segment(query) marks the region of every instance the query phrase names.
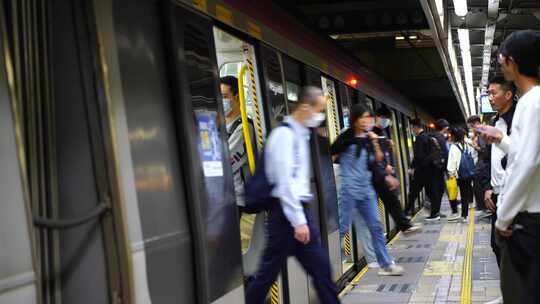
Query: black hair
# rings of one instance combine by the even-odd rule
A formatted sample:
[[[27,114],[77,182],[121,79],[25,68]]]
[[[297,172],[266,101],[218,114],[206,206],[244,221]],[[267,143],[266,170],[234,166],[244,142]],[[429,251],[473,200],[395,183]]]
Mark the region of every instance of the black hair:
[[[514,83],[510,81],[507,81],[503,76],[499,75],[498,75],[491,78],[488,83],[491,85],[492,84],[499,84],[504,91],[511,91],[513,96],[515,95],[515,91],[516,89]]]
[[[481,123],[481,120],[479,116],[477,115],[474,115],[470,116],[467,120],[467,122],[468,124]]]
[[[412,127],[416,127],[423,128],[423,123],[421,119],[417,118],[412,118],[414,119],[411,119],[409,123]]]
[[[391,111],[385,106],[380,106],[376,111],[376,116],[379,116],[386,117],[390,118],[392,115]]]
[[[236,77],[232,76],[225,76],[220,78],[220,84],[223,84],[229,86],[234,96],[238,95],[238,89],[239,91],[238,84],[238,80]]]
[[[449,130],[450,133],[455,143],[456,142],[463,143],[464,141],[465,135],[465,131],[463,128],[459,127],[451,127]]]
[[[360,103],[353,105],[350,112],[350,117],[351,125],[354,126],[356,122],[359,118],[361,118],[364,113],[368,113],[369,115],[373,117],[374,115],[373,111],[365,105]]]
[[[450,126],[449,122],[445,119],[438,119],[435,123],[436,130],[439,131],[443,130],[445,128]]]
[[[512,57],[518,68],[519,73],[529,77],[538,78],[539,76],[540,60],[540,31],[528,30],[523,30],[514,32],[506,38],[500,47],[499,53],[506,57]]]

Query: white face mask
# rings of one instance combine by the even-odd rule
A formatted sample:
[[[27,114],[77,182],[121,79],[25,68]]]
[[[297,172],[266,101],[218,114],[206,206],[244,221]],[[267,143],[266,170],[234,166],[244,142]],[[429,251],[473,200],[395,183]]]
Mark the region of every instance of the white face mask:
[[[369,132],[372,131],[375,125],[375,124],[373,120],[371,120],[368,124],[366,130],[367,131]]]
[[[311,117],[311,118],[306,120],[305,122],[305,126],[309,128],[316,128],[320,126],[325,119],[326,117],[324,113],[314,113]]]
[[[388,128],[391,124],[391,120],[387,118],[381,118],[380,123],[381,127],[384,129]]]
[[[223,98],[223,104],[224,112],[225,116],[229,115],[232,110],[231,104],[231,100],[227,98]]]

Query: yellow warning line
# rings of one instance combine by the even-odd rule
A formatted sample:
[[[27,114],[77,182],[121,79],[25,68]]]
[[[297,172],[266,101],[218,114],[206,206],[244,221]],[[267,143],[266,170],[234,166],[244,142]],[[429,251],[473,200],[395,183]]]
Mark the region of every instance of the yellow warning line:
[[[461,298],[460,303],[465,304],[471,304],[472,275],[472,269],[473,247],[474,235],[475,227],[475,223],[474,208],[469,209],[469,220],[467,234],[467,240],[463,265],[463,269],[461,289]]]

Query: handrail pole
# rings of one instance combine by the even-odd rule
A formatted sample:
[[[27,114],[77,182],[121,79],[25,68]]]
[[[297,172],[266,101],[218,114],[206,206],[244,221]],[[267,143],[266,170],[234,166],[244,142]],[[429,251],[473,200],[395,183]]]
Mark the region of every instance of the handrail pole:
[[[247,70],[247,65],[243,64],[238,76],[238,88],[240,108],[242,125],[243,133],[245,142],[247,158],[248,158],[248,163],[251,174],[253,174],[255,170],[255,160],[253,151],[253,147],[250,130],[249,129],[248,119],[246,109],[246,103],[244,91],[244,76]]]

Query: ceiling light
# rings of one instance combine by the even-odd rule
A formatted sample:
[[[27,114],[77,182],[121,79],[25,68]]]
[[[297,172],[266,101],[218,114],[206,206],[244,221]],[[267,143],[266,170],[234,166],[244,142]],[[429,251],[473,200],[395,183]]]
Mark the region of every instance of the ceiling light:
[[[476,110],[470,105],[474,105],[474,90],[473,83],[472,66],[470,48],[469,29],[458,29],[458,34],[461,53],[462,57],[463,65],[467,95],[469,102],[469,108],[471,113]]]
[[[403,36],[397,36],[396,35],[395,40],[403,40],[406,38]]]
[[[453,0],[454,7],[455,13],[458,16],[462,16],[460,17],[466,16],[468,12],[467,1],[468,0]]]
[[[416,35],[413,35],[409,36],[409,39],[414,40],[418,38]]]
[[[498,16],[499,5],[500,1],[498,0],[489,0],[488,3],[488,19],[495,20]]]

